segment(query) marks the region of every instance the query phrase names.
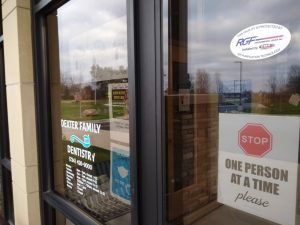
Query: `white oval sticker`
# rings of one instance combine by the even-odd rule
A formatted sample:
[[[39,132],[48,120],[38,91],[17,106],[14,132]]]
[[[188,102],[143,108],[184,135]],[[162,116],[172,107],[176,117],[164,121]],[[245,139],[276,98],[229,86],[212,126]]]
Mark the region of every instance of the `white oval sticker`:
[[[281,52],[287,47],[290,42],[291,38],[291,34],[289,30],[285,27],[281,25],[270,23],[264,23],[251,26],[244,29],[234,36],[229,47],[234,55],[240,58],[248,60],[258,60],[268,58],[273,56]]]

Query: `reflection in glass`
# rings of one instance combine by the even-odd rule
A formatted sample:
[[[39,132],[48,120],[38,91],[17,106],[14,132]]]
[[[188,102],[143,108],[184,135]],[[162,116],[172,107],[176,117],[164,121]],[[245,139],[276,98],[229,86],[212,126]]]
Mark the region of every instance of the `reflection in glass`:
[[[224,0],[220,1],[192,0],[187,1],[175,0],[163,0],[163,38],[165,111],[166,123],[166,180],[166,218],[169,224],[179,225],[198,224],[212,224],[217,225],[232,224],[274,224],[262,216],[258,217],[218,203],[218,163],[219,151],[224,147],[219,145],[220,133],[220,115],[231,114],[235,116],[236,121],[244,116],[261,115],[273,115],[297,118],[300,112],[300,87],[299,36],[300,28],[298,11],[300,7],[300,2],[295,0],[281,1],[240,1]],[[244,60],[233,55],[230,49],[230,44],[233,37],[246,27],[263,23],[275,23],[286,27],[292,33],[292,39],[288,47],[275,56],[261,60]],[[290,162],[283,156],[278,158],[287,166]],[[284,127],[284,117],[277,117]],[[298,156],[295,160],[294,166],[298,164]],[[228,137],[234,136],[228,130]],[[228,194],[233,190],[227,189]]]
[[[131,198],[130,177],[129,123],[128,98],[127,45],[127,34],[126,1],[122,0],[105,1],[93,0],[87,4],[82,0],[73,0],[64,5],[47,17],[48,29],[51,84],[52,116],[54,156],[55,190],[105,224],[130,224],[130,202]]]

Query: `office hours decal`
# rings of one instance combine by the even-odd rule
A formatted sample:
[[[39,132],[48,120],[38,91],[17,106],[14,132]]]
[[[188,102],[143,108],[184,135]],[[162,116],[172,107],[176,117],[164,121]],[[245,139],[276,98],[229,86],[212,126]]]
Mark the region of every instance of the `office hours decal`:
[[[95,163],[96,152],[91,149],[89,149],[92,145],[90,134],[91,135],[99,134],[101,129],[101,124],[92,123],[88,122],[67,120],[61,119],[61,125],[62,129],[69,130],[69,143],[62,145],[66,148],[65,150],[67,153],[65,161],[65,177],[66,187],[72,190],[76,190],[77,194],[84,195],[85,191],[88,190],[93,191],[100,194],[105,195],[105,192],[101,191],[98,184],[98,177],[93,174]]]
[[[218,172],[218,202],[280,224],[295,225],[298,157],[299,141],[299,117],[232,114],[219,113],[219,149]]]
[[[104,196],[113,197],[130,206],[131,193],[130,184],[130,160],[129,137],[129,120],[128,99],[127,95],[128,89],[128,83],[114,83],[108,85],[108,101],[104,107],[107,107],[106,114],[99,115],[106,118],[95,119],[87,121],[61,119],[61,125],[63,137],[63,149],[65,153],[64,159],[65,165],[65,185],[71,195],[77,194],[84,197],[88,195],[93,196],[97,194]]]

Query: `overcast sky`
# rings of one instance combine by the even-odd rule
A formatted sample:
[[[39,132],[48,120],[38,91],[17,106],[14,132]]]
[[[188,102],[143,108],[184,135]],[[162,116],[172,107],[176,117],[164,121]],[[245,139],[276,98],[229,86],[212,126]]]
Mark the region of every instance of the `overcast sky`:
[[[289,66],[293,64],[299,64],[300,54],[300,18],[298,10],[300,6],[300,0],[187,0],[188,4],[188,72],[193,77],[199,69],[207,71],[211,76],[211,81],[216,73],[220,74],[222,80],[239,80],[239,64],[233,62],[239,60],[243,61],[243,78],[252,80],[252,87],[257,91],[266,89],[266,81],[272,74],[281,77],[286,76]],[[81,76],[85,82],[91,79],[89,71],[94,62],[103,67],[110,67],[117,68],[121,66],[127,67],[127,35],[126,0],[72,0],[59,8],[58,13],[60,60],[61,72],[76,77]],[[292,39],[288,47],[279,54],[267,59],[256,61],[241,60],[232,54],[230,50],[230,42],[236,34],[247,27],[262,23],[276,23],[287,27],[292,35]],[[163,0],[164,55],[166,60],[167,52],[167,1]],[[164,63],[165,74],[167,72],[167,59]]]
[[[300,4],[300,0],[220,0],[188,0],[188,71],[193,77],[199,69],[206,70],[211,76],[211,80],[214,80],[213,75],[217,73],[221,74],[221,80],[239,80],[239,65],[233,61],[243,61],[243,79],[251,79],[253,90],[258,91],[267,89],[267,80],[272,75],[280,77],[286,76],[290,65],[295,64],[299,64],[300,54],[300,15],[298,11]],[[230,50],[230,43],[233,37],[242,30],[250,26],[262,23],[276,23],[284,26],[291,32],[292,38],[288,47],[283,51],[277,55],[266,59],[256,61],[252,61],[241,59],[233,55]],[[164,42],[167,43],[167,27],[168,23],[167,19],[166,0],[164,0]],[[165,47],[164,52],[165,60],[167,55],[167,50]],[[165,61],[164,68],[167,72],[167,61]]]
[[[102,67],[112,67],[116,69],[120,66],[127,68],[127,33],[126,0],[73,0],[60,7],[57,13],[58,17],[60,57],[61,73],[76,77],[82,76],[83,81],[90,81],[90,69],[94,62]]]

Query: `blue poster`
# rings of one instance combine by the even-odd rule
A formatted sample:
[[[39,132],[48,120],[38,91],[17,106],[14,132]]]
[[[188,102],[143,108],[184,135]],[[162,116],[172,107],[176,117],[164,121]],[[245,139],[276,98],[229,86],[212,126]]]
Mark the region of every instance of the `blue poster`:
[[[115,147],[112,147],[111,156],[111,191],[112,195],[129,204],[130,204],[131,197],[130,186],[130,163],[129,152],[124,150],[119,149]]]

